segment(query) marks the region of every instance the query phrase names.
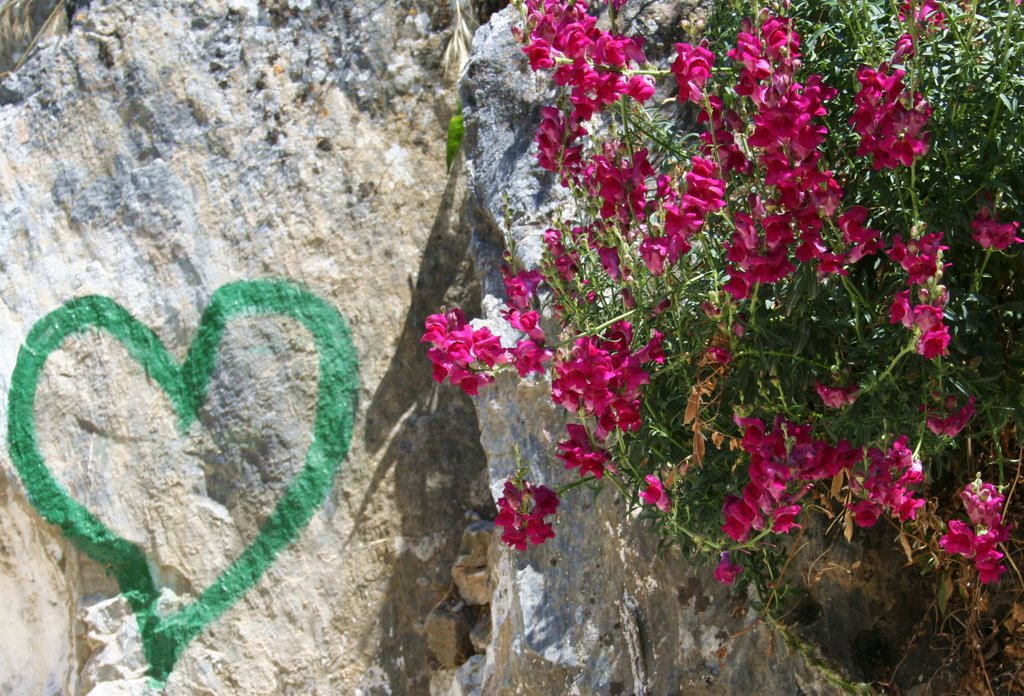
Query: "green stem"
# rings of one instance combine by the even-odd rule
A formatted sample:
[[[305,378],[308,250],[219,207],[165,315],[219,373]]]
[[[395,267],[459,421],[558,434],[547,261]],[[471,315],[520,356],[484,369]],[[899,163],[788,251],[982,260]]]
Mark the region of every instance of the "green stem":
[[[1001,66],[998,90],[1003,93],[1010,91],[1006,87],[1005,83],[1009,65],[1008,57],[1010,50],[1010,32],[1012,31],[1016,14],[1016,0],[1007,0],[1008,14],[1001,43],[1001,55],[1000,60]],[[995,106],[989,128],[988,141],[993,141],[996,127],[1000,113],[1002,100],[996,99]]]
[[[763,350],[759,351],[750,350],[737,352],[732,356],[736,359],[746,356],[772,356],[784,358],[804,363],[825,370],[829,370],[831,366],[796,355],[779,351],[767,351]]]
[[[576,488],[591,482],[598,480],[596,476],[592,475],[586,475],[588,476],[582,477],[567,485],[556,489],[556,494],[560,497],[569,491]]]
[[[572,341],[585,336],[593,336],[597,335],[602,331],[618,322],[628,318],[639,310],[639,308],[634,308],[623,313],[599,325],[588,331],[578,334]]]
[[[892,377],[892,373],[899,361],[905,356],[915,351],[916,347],[917,337],[915,336],[892,360],[886,370],[877,377],[874,381],[859,392],[860,397],[872,391],[876,388],[886,379]]]
[[[861,319],[865,313],[863,309],[864,302],[863,298],[857,290],[849,280],[848,276],[840,276],[841,281],[856,309],[856,314],[854,326],[858,341],[858,343],[863,343],[863,337],[861,327]]]
[[[974,275],[972,282],[971,290],[972,294],[976,294],[979,290],[981,281],[983,278],[986,269],[993,252],[993,248],[987,248],[983,262],[979,270]]]

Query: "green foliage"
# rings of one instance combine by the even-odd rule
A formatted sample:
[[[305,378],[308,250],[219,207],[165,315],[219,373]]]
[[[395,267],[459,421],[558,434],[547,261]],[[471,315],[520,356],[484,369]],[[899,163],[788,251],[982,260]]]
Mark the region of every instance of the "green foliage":
[[[449,121],[447,130],[446,151],[446,168],[450,170],[461,146],[465,131],[461,106],[459,102],[457,112]]]
[[[853,264],[846,276],[821,274],[808,263],[780,282],[758,285],[752,297],[735,303],[721,289],[729,277],[726,246],[733,232],[732,211],[745,209],[749,196],[767,189],[763,181],[730,178],[727,209],[707,220],[688,255],[662,275],[650,274],[639,257],[636,237],[601,223],[601,199],[585,186],[572,189],[575,208],[560,221],[565,249],[579,256],[576,279],[563,281],[550,261],[543,269],[569,334],[597,336],[618,317],[631,321],[640,346],[657,330],[665,334],[666,363],[654,371],[643,400],[643,423],[638,431],[613,436],[613,457],[634,501],[667,537],[690,551],[752,551],[766,536],[739,544],[722,534],[722,501],[727,494],[739,495],[749,478],[736,415],[812,425],[816,439],[882,449],[904,434],[924,464],[929,496],[940,504],[920,517],[917,552],[938,553],[937,536],[926,526],[962,514],[957,492],[981,470],[983,478],[1008,488],[1013,479],[1024,412],[1024,259],[1018,247],[1003,252],[983,249],[971,237],[971,222],[984,205],[991,205],[1001,220],[1024,220],[1024,84],[1019,68],[1024,58],[1024,17],[1012,0],[944,5],[946,28],[927,30],[899,17],[889,1],[797,0],[785,12],[802,38],[803,65],[796,79],[817,73],[838,90],[823,121],[829,131],[820,168],[832,170],[844,191],[842,206],[863,205],[870,211],[866,225],[879,230],[886,248],[897,235],[908,241],[941,230],[946,268],[930,288],[948,291],[944,318],[952,338],[946,355],[928,360],[915,350],[916,334],[889,320],[893,295],[909,287],[906,274],[882,252]],[[905,66],[907,90],[920,91],[931,106],[929,153],[909,167],[873,169],[870,158],[856,154],[860,138],[850,124],[860,65],[879,67],[903,32],[914,32],[918,55]],[[623,142],[628,151],[647,147],[657,170],[678,176],[701,145],[689,128],[697,108],[683,103],[674,116],[623,99],[612,110],[606,136]],[[739,68],[725,58],[750,3],[720,2],[705,32],[717,61],[712,79],[724,101],[749,125],[754,115],[751,106],[725,86],[735,84]],[[975,397],[977,413],[958,438],[935,434],[926,427],[926,415],[942,411],[947,396],[962,404]],[[839,479],[814,490],[806,500],[842,515],[842,504],[855,500],[847,483]],[[648,474],[657,474],[671,491],[672,509],[663,515],[638,499]],[[856,401],[840,409],[824,408],[814,386],[859,385]],[[593,247],[618,249],[626,280],[611,278]],[[733,360],[725,366],[706,359],[710,347],[730,350]],[[843,245],[838,229],[826,227],[821,234],[829,244]],[[596,236],[584,242],[570,232],[575,227],[596,228]],[[766,556],[745,552],[748,567],[759,566]],[[708,303],[722,311],[719,317],[708,316]],[[651,229],[665,222],[654,217],[645,224]]]

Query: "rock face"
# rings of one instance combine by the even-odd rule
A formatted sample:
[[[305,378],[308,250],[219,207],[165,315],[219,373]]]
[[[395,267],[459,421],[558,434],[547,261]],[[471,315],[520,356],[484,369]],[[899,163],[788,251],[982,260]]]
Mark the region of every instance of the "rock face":
[[[869,681],[896,667],[899,641],[911,636],[926,610],[921,594],[900,570],[900,559],[854,545],[836,553],[826,568],[815,563],[822,548],[812,545],[794,558],[794,575],[806,578],[807,595],[791,614],[795,625],[785,629],[801,648],[792,652],[782,634],[764,624],[748,598],[712,581],[711,567],[695,567],[674,550],[659,555],[655,535],[645,522],[625,516],[624,504],[609,486],[596,497],[581,489],[569,494],[558,511],[555,539],[522,553],[502,548],[493,562],[492,632],[482,677],[484,694],[836,694],[835,681]],[[485,317],[493,332],[510,330],[497,313],[504,295],[499,271],[505,240],[510,240],[522,264],[536,266],[548,215],[566,199],[555,178],[536,167],[531,144],[548,84],[531,72],[509,29],[518,15],[506,9],[477,32],[461,88],[466,126],[465,148],[470,187],[468,210],[474,232],[472,248],[481,276]],[[494,497],[515,468],[517,457],[528,467],[530,481],[562,486],[576,477],[552,456],[557,442],[564,438],[564,413],[552,406],[548,381],[524,381],[500,378],[475,401]],[[652,38],[644,50],[666,53],[679,20],[700,9],[673,2],[638,3],[638,14],[627,19]],[[936,659],[925,651],[916,655],[924,662]],[[916,684],[904,671],[903,681]]]
[[[495,543],[492,499],[520,457],[538,480],[560,469],[550,456],[565,427],[544,381],[501,380],[473,404],[454,390],[434,386],[420,340],[424,318],[446,304],[486,317],[500,333],[500,256],[507,236],[527,265],[538,261],[545,218],[562,200],[555,179],[536,170],[530,150],[546,84],[530,73],[509,32],[514,11],[499,12],[478,33],[460,90],[466,118],[465,162],[446,174],[444,132],[457,98],[440,65],[453,19],[437,0],[208,0],[75,3],[67,35],[47,40],[0,88],[0,379],[4,447],[0,456],[0,694],[169,694],[656,694],[833,693],[812,649],[789,653],[780,635],[758,623],[748,603],[672,552],[659,556],[645,523],[625,517],[615,495],[578,493],[560,510],[556,540],[518,555]],[[804,634],[854,680],[874,678],[899,634],[898,608],[920,603],[893,564],[855,548],[827,569],[814,567],[815,549],[795,562],[811,593],[796,609]],[[678,21],[695,8],[666,0],[637,4],[651,51],[669,52]],[[862,591],[856,573],[873,573],[881,590]]]
[[[456,98],[439,65],[450,20],[444,2],[413,0],[383,3],[252,0],[94,2],[75,11],[68,34],[45,43],[0,89],[0,386],[7,395],[21,346],[34,326],[75,297],[106,296],[150,330],[174,360],[182,362],[218,289],[240,282],[281,281],[316,299],[348,322],[358,369],[356,423],[341,471],[300,532],[227,608],[185,644],[161,692],[171,694],[424,694],[431,676],[423,620],[448,591],[468,511],[486,509],[489,502],[475,415],[466,397],[434,388],[419,340],[424,317],[444,303],[473,307],[478,300],[471,270],[464,262],[468,231],[462,219],[463,181],[445,172],[444,131]],[[321,446],[316,423],[325,398],[323,349],[299,313],[242,313],[228,322],[219,343],[206,347],[214,363],[208,388],[183,429],[179,402],[197,387],[186,378],[179,396],[154,376],[156,369],[106,331],[84,328],[59,343],[44,361],[28,408],[44,469],[66,496],[89,511],[115,537],[138,549],[154,588],[153,616],[166,618],[193,604],[253,542],[303,467],[307,449]],[[0,692],[15,694],[135,694],[152,687],[138,614],[107,567],[42,516],[59,514],[54,499],[30,496],[5,445],[0,462]],[[0,404],[6,442],[9,408]],[[284,523],[305,522],[285,509]]]

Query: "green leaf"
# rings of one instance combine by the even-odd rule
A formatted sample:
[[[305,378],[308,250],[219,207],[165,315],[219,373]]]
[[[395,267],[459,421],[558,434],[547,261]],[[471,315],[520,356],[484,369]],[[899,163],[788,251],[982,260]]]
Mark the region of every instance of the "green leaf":
[[[449,171],[460,147],[465,133],[462,111],[460,102],[458,106],[456,114],[449,120],[447,131],[446,156],[446,166]]]
[[[948,572],[943,577],[937,589],[936,596],[936,602],[942,616],[945,617],[948,609],[948,602],[953,590],[953,584]]]

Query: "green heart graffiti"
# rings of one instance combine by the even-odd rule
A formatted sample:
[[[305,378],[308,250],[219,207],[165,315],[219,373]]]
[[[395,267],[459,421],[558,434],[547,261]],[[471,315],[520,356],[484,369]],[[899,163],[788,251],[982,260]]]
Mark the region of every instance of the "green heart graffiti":
[[[72,300],[35,323],[19,352],[9,391],[8,448],[31,502],[47,522],[60,526],[67,538],[114,576],[136,615],[152,679],[165,682],[185,646],[256,583],[282,549],[292,542],[325,500],[349,447],[357,404],[358,366],[348,327],[340,314],[331,305],[293,284],[281,281],[235,282],[217,289],[206,309],[184,362],[179,364],[152,331],[110,298],[93,295]],[[158,593],[142,549],[111,531],[97,516],[75,501],[53,477],[38,448],[34,418],[35,398],[40,375],[47,359],[68,336],[91,329],[104,330],[120,342],[171,399],[182,433],[188,429],[205,397],[216,362],[216,353],[227,322],[235,316],[271,315],[295,318],[312,335],[319,357],[319,384],[313,435],[302,470],[295,476],[249,547],[195,600],[172,615],[157,614]]]

